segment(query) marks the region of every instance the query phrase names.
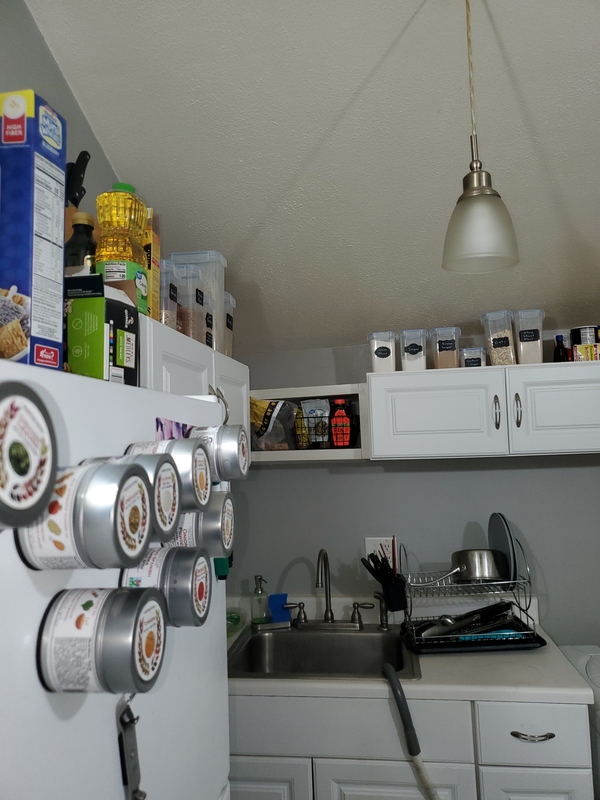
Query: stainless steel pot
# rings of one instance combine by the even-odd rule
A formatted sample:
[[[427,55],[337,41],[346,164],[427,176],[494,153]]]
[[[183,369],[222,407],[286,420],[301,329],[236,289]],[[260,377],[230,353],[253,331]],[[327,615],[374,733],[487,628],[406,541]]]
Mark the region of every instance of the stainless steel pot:
[[[455,574],[454,580],[460,583],[491,582],[508,580],[509,576],[508,563],[505,555],[501,551],[485,549],[467,549],[454,552],[452,556],[452,567],[457,570]]]

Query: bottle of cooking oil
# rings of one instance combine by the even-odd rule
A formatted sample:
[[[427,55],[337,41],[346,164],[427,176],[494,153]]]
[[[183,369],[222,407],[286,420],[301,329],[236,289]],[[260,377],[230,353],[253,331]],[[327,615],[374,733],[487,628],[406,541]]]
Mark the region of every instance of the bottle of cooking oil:
[[[96,272],[104,275],[105,282],[128,280],[135,281],[138,311],[144,314],[148,314],[148,290],[147,261],[142,242],[143,235],[147,220],[147,207],[135,192],[135,187],[125,183],[115,183],[110,191],[100,194],[96,201],[98,222],[102,233],[97,244],[96,253]]]

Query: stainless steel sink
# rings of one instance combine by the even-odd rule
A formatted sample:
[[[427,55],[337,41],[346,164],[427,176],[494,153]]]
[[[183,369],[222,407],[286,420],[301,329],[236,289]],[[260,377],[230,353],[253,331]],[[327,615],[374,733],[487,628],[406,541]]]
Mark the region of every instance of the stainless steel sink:
[[[308,679],[335,678],[382,678],[382,664],[391,663],[401,679],[414,680],[421,678],[418,657],[406,649],[400,638],[398,626],[392,626],[386,631],[380,630],[377,625],[364,625],[363,629],[347,631],[335,630],[336,623],[331,623],[331,629],[306,630],[296,628],[255,632],[250,629],[244,632],[232,646],[228,655],[229,678],[304,678]]]

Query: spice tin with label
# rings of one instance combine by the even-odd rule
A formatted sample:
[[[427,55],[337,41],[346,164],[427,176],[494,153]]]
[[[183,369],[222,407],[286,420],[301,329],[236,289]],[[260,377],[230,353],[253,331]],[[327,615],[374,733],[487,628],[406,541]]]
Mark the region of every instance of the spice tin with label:
[[[0,527],[17,527],[31,524],[43,513],[52,491],[57,469],[57,453],[55,433],[48,411],[38,395],[28,387],[18,382],[5,382],[0,385]]]
[[[131,444],[126,450],[126,454],[147,454],[168,453],[173,459],[179,473],[182,488],[181,497],[181,512],[202,511],[209,502],[212,482],[209,455],[203,443],[198,439],[170,439],[156,442],[139,442]]]
[[[103,462],[59,470],[45,514],[32,526],[16,531],[17,544],[26,563],[35,569],[112,568],[124,568],[135,566],[147,552],[154,527],[154,517],[151,500],[151,488],[145,471],[139,464],[115,464]]]
[[[202,514],[201,521],[201,535],[202,547],[207,550],[210,556],[216,558],[229,556],[233,548],[235,514],[233,498],[230,492],[213,492],[209,505]]]
[[[211,573],[208,553],[196,548],[179,547],[167,549],[163,548],[151,550],[138,567],[123,571],[121,577],[121,586],[128,588],[139,588],[154,587],[162,591],[166,600],[167,616],[167,624],[177,627],[202,625],[207,618],[211,596]]]
[[[168,542],[162,546],[168,548],[185,547],[190,547],[199,548],[201,541],[201,514],[198,512],[188,512],[180,515],[176,532],[173,538]]]
[[[200,439],[205,446],[209,456],[213,482],[221,482],[247,478],[249,466],[249,450],[247,433],[243,425],[225,425],[201,428],[197,427],[192,428],[188,434],[189,439]]]
[[[117,457],[87,459],[81,464],[100,463],[110,463],[139,464],[145,471],[152,489],[152,503],[155,524],[152,541],[161,543],[165,543],[171,540],[176,532],[181,509],[181,482],[175,463],[169,454],[131,454]]]
[[[78,589],[62,591],[52,600],[41,623],[37,651],[38,671],[43,687],[52,692],[146,692],[156,683],[162,665],[166,638],[166,605],[162,593],[155,588],[139,589],[118,588],[114,589]]]

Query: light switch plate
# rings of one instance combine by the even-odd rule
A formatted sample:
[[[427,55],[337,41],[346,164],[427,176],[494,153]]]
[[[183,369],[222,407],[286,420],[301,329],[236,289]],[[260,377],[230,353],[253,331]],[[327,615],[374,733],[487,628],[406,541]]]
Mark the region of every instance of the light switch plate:
[[[393,542],[392,537],[365,537],[364,541],[365,543],[365,556],[368,560],[369,553],[377,553],[381,558],[381,549],[380,545],[382,545],[387,558],[391,566],[393,560],[392,549],[392,544]]]

